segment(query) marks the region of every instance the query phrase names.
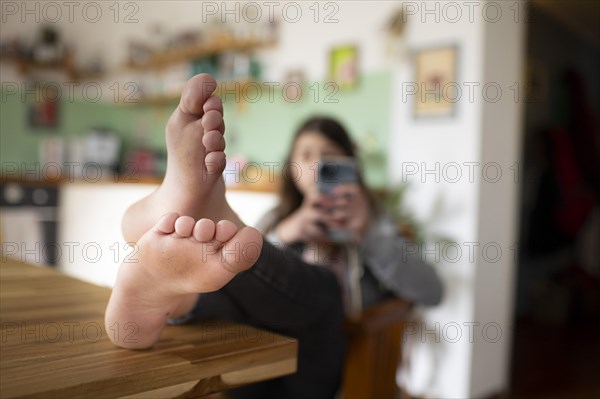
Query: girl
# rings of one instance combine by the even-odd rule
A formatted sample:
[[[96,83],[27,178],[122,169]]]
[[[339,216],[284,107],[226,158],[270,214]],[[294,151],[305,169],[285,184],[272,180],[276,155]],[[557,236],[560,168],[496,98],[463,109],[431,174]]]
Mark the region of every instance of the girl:
[[[335,273],[342,287],[344,303],[347,313],[375,304],[391,296],[395,296],[426,305],[434,305],[440,302],[442,295],[442,286],[433,268],[421,261],[419,255],[407,254],[407,242],[398,234],[393,222],[376,207],[373,197],[366,187],[358,170],[356,183],[337,185],[332,196],[319,193],[317,173],[319,160],[335,157],[345,157],[357,160],[357,151],[344,127],[334,119],[323,117],[313,117],[304,122],[297,131],[283,169],[297,172],[294,176],[284,175],[281,188],[279,205],[259,223],[259,228],[271,243],[287,246],[297,252],[305,262],[324,265]],[[328,234],[331,229],[348,231],[352,245],[333,243]],[[353,282],[352,261],[357,251],[359,278]]]

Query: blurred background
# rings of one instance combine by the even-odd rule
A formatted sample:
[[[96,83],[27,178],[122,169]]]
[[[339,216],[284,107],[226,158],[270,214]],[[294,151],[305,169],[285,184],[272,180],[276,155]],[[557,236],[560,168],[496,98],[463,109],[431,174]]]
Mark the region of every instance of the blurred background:
[[[0,71],[1,242],[2,256],[51,267],[96,284],[112,286],[119,263],[131,253],[120,234],[120,218],[127,206],[156,188],[166,168],[164,127],[187,78],[204,71],[215,76],[225,108],[228,165],[225,172],[228,199],[245,222],[252,225],[275,204],[278,176],[294,131],[304,118],[316,114],[336,117],[349,129],[359,149],[368,185],[387,200],[391,214],[418,240],[425,260],[435,266],[447,286],[443,304],[433,309],[417,309],[402,337],[403,357],[396,379],[400,392],[408,397],[449,398],[583,398],[600,397],[597,375],[600,352],[597,336],[600,319],[600,142],[598,123],[600,104],[600,9],[598,1],[433,1],[209,2],[173,1],[71,2],[5,1],[1,2]]]

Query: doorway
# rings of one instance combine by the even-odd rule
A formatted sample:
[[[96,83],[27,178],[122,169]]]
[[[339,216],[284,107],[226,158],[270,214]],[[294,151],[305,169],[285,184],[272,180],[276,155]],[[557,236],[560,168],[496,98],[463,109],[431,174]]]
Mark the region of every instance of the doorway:
[[[596,1],[531,1],[527,26],[527,75],[521,189],[519,258],[517,276],[515,323],[510,398],[577,398],[600,397],[600,390],[597,380],[600,345],[597,334],[600,329],[600,129],[600,4]]]

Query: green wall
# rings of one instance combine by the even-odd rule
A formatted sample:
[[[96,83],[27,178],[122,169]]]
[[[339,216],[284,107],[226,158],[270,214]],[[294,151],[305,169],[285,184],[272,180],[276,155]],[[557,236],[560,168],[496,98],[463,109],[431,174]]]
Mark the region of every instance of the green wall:
[[[390,126],[391,75],[386,72],[364,75],[357,88],[349,91],[335,93],[321,83],[311,89],[305,85],[302,99],[294,103],[287,101],[281,89],[274,89],[271,99],[266,88],[262,90],[262,97],[256,102],[240,101],[244,94],[225,94],[225,113],[228,141],[228,154],[243,154],[249,161],[261,162],[280,162],[287,151],[294,129],[307,117],[314,114],[329,115],[339,118],[350,131],[358,145],[363,147],[367,141],[380,152],[364,152],[363,162],[366,169],[367,181],[373,186],[382,187],[387,182],[386,162],[384,152],[388,142]],[[175,104],[157,105],[127,105],[108,103],[62,102],[60,112],[60,128],[56,130],[31,129],[27,126],[25,105],[19,95],[7,95],[0,104],[0,156],[3,164],[10,162],[26,163],[30,166],[38,161],[38,145],[41,138],[59,134],[65,138],[85,133],[89,128],[99,126],[111,128],[122,137],[125,150],[129,149],[143,137],[150,148],[164,151],[164,126]],[[337,103],[324,101],[328,94]],[[254,98],[255,92],[247,91],[247,98]]]

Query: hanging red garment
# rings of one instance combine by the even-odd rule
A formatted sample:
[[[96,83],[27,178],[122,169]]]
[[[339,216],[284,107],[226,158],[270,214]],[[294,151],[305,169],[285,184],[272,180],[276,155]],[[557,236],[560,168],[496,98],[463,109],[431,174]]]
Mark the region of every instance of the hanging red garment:
[[[552,164],[554,168],[560,199],[553,212],[553,216],[560,229],[565,236],[572,239],[576,236],[594,207],[596,200],[592,192],[587,187],[582,177],[575,155],[571,141],[565,130],[560,128],[554,128],[550,132]]]

